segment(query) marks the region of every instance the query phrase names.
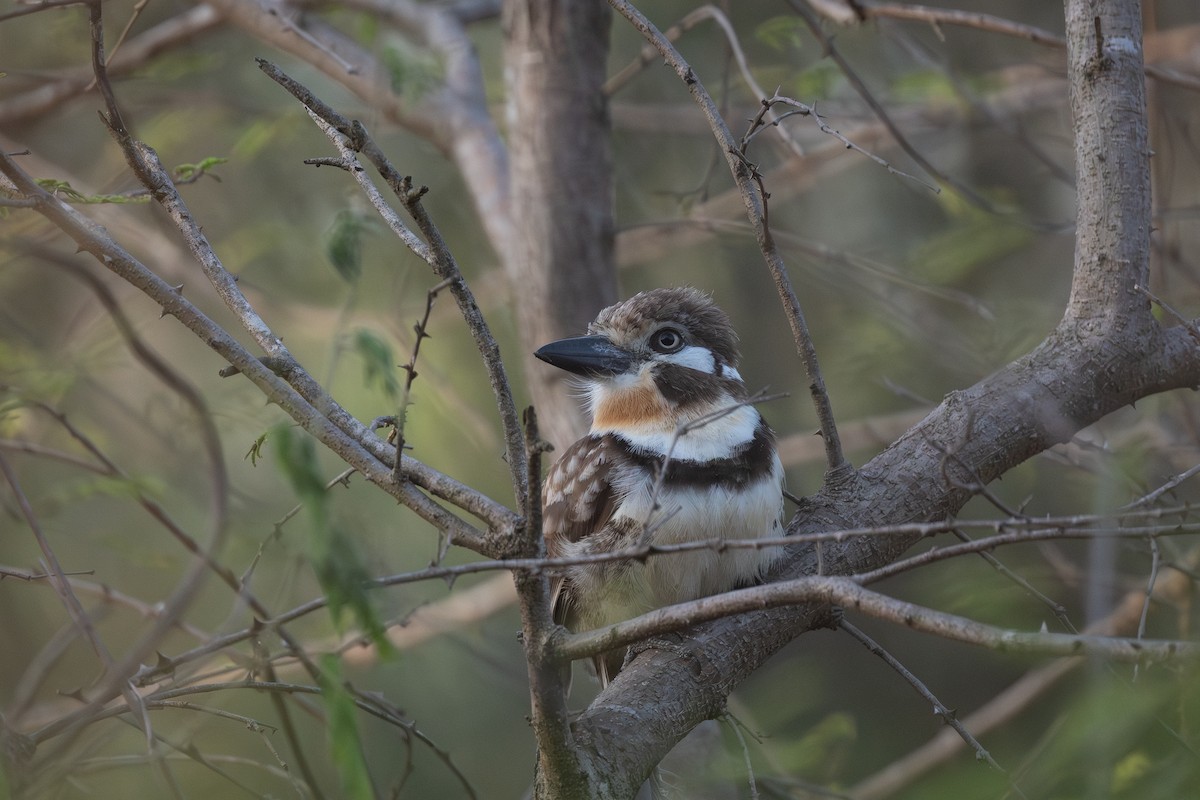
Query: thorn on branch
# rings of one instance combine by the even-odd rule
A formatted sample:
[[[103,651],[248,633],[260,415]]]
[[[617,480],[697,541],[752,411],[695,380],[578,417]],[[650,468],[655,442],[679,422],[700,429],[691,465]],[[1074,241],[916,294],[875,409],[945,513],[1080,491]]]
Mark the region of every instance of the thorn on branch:
[[[404,429],[408,408],[411,403],[411,388],[418,375],[416,365],[422,342],[426,338],[432,338],[427,329],[434,302],[438,293],[454,282],[454,279],[446,279],[429,289],[427,293],[424,313],[421,319],[413,325],[416,336],[410,361],[400,367],[407,373],[401,396],[397,415],[391,419],[396,446],[396,453],[392,471],[393,480],[399,482],[405,480],[402,468],[402,453],[405,448]]]
[[[410,203],[418,201],[429,191],[429,187],[424,185],[413,187],[411,183],[411,176],[406,176],[405,180],[408,186],[405,192],[405,200]]]

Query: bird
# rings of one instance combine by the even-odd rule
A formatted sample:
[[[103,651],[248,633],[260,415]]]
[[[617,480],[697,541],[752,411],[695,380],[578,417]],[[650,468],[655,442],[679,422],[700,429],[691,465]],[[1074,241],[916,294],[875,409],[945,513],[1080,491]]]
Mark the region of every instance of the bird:
[[[550,469],[543,484],[543,533],[549,558],[578,558],[643,545],[665,545],[713,539],[749,539],[782,535],[783,477],[773,432],[754,405],[738,370],[738,339],[730,319],[705,292],[688,286],[647,290],[600,311],[585,335],[553,341],[534,352],[537,359],[578,376],[591,420],[589,433],[568,447]],[[554,621],[574,631],[599,628],[663,607],[755,584],[776,558],[779,548],[712,548],[658,555],[644,560],[599,561],[565,567],[550,580]],[[625,664],[625,647],[592,658],[601,686],[607,686]]]

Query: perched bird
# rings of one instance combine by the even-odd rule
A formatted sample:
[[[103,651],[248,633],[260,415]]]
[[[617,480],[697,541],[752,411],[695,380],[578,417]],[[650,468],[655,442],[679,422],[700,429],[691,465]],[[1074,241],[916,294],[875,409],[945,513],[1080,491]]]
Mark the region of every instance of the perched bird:
[[[541,360],[582,377],[592,421],[589,434],[569,447],[551,468],[543,490],[544,532],[549,557],[578,557],[647,544],[663,545],[706,539],[742,539],[781,535],[783,473],[772,432],[753,405],[738,370],[737,337],[728,318],[705,293],[689,287],[646,291],[601,311],[586,336],[558,340],[534,353]],[[708,548],[629,561],[584,564],[567,568],[552,584],[555,620],[575,631],[611,624],[663,606],[691,600],[751,584],[778,553],[778,548]],[[624,648],[593,659],[601,682],[606,685],[623,665]]]

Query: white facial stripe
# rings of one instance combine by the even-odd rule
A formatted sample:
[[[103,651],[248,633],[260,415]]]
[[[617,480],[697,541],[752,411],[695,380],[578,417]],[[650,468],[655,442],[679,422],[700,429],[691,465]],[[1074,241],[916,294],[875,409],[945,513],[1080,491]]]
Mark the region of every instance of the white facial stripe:
[[[730,365],[726,364],[722,366],[722,374],[726,379],[735,380],[742,383],[742,378],[737,369]]]
[[[662,356],[661,360],[709,374],[714,374],[716,370],[716,359],[712,352],[707,348],[693,345],[686,347],[677,353]]]
[[[693,429],[674,440],[671,458],[676,460],[705,461],[729,457],[736,448],[752,440],[760,421],[760,414],[751,406],[740,406],[731,412],[702,426]],[[670,447],[674,436],[674,430],[662,430],[661,423],[655,427],[602,430],[593,427],[592,433],[616,433],[636,447],[658,454],[665,454]]]

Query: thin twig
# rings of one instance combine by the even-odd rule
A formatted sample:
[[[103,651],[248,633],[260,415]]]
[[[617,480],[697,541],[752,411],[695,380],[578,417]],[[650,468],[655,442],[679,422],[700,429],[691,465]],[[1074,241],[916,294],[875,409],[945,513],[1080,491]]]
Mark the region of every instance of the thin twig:
[[[201,440],[210,463],[212,528],[207,545],[192,561],[169,598],[163,604],[163,613],[127,652],[119,664],[111,665],[105,677],[99,684],[87,708],[94,711],[116,694],[121,692],[132,709],[137,707],[138,696],[128,688],[129,678],[195,599],[208,572],[208,563],[222,547],[228,523],[228,478],[219,437],[201,393],[141,341],[124,317],[108,289],[93,276],[72,264],[76,275],[84,279],[103,304],[136,357],[191,407],[198,421]],[[99,0],[89,3],[92,68],[108,113],[106,120],[114,134],[128,142],[132,141],[121,115],[107,72],[107,60],[105,56],[102,5]],[[147,724],[145,730],[150,748],[153,753],[153,735]]]
[[[1037,44],[1065,50],[1066,40],[1052,32],[1030,25],[1011,21],[991,14],[967,11],[951,8],[938,8],[914,4],[877,3],[870,0],[856,0],[854,5],[864,21],[873,18],[888,18],[922,22],[933,25],[954,25],[1021,38]]]
[[[827,55],[836,65],[854,89],[892,136],[902,150],[930,175],[939,181],[954,188],[962,197],[978,207],[994,214],[1000,211],[988,200],[971,188],[951,176],[931,163],[896,126],[891,116],[836,46],[832,38],[824,32],[819,19],[804,0],[788,0],[789,5],[804,21]]]
[[[743,153],[750,142],[764,129],[769,126],[777,126],[785,116],[798,115],[812,118],[822,132],[840,141],[848,150],[852,150],[870,159],[886,169],[890,174],[911,180],[936,193],[940,192],[939,187],[895,167],[886,159],[863,148],[828,124],[817,111],[815,105],[809,105],[789,97],[781,96],[777,92],[769,98],[764,95],[761,101],[762,108],[759,114],[752,122],[749,130],[742,138]],[[775,120],[768,122],[764,117],[764,111],[773,110],[775,105],[783,105],[792,107],[796,110],[780,116]]]
[[[110,59],[108,65],[110,76],[126,74],[166,52],[216,28],[223,18],[211,5],[201,3],[148,29],[127,41],[124,48]],[[14,124],[38,118],[86,91],[93,85],[94,73],[87,67],[72,69],[25,92],[11,95],[0,103],[0,123]],[[32,10],[40,10],[48,5],[42,2]],[[79,0],[74,4],[81,5],[87,0]]]
[[[742,725],[732,714],[726,713],[722,719],[733,732],[738,741],[744,764],[750,800],[758,800],[759,794],[752,760],[748,745],[742,732]]]
[[[1154,490],[1132,502],[1121,507],[1119,511],[1131,510],[1157,501],[1159,497],[1169,492],[1196,475],[1200,473],[1200,463],[1176,475]]]
[[[1051,610],[1062,626],[1070,633],[1078,633],[1076,626],[1072,623],[1064,606],[1036,588],[1026,579],[1009,568],[988,551],[981,550],[977,553],[995,569]],[[961,542],[970,543],[974,541],[960,530],[956,529],[952,532]]]
[[[0,454],[0,471],[8,485],[22,517],[28,526],[41,553],[53,586],[70,618],[106,670],[110,672],[115,669],[116,663],[75,593],[57,556],[44,533],[34,510],[22,488],[20,481],[6,458]]]
[[[1197,320],[1190,320],[1186,318],[1176,309],[1151,291],[1143,285],[1139,285],[1134,288],[1144,294],[1151,302],[1160,307],[1184,327],[1193,339],[1200,343],[1200,325]]]
[[[416,337],[409,362],[401,367],[406,372],[406,378],[399,401],[396,421],[394,425],[396,453],[392,473],[393,480],[399,481],[403,480],[402,455],[405,445],[405,436],[404,432],[407,419],[407,412],[411,402],[411,390],[418,373],[416,367],[422,341],[430,336],[427,331],[429,320],[437,294],[452,283],[454,279],[445,279],[427,291],[424,315],[414,326]]]
[[[677,41],[686,33],[705,20],[712,20],[724,36],[742,79],[755,98],[764,98],[766,94],[756,79],[732,23],[724,12],[715,5],[707,4],[688,13],[679,22],[663,31],[664,37],[671,42]],[[635,76],[656,60],[657,52],[653,46],[645,45],[638,58],[607,80],[603,87],[604,94],[610,97],[622,88]],[[805,156],[804,148],[779,123],[785,115],[777,115],[772,109],[768,109],[769,120],[765,127],[774,128],[786,147],[799,157]]]
[[[865,646],[872,653],[878,656],[906,681],[927,701],[933,706],[934,714],[953,729],[975,751],[977,759],[985,762],[1005,776],[1009,783],[1009,789],[1021,797],[1027,797],[1024,793],[1000,766],[992,756],[959,720],[955,711],[943,705],[927,686],[890,653],[859,628],[843,618],[840,622],[841,629]]]
[[[996,729],[1013,719],[1033,704],[1056,683],[1082,664],[1087,663],[1086,659],[1073,657],[1059,659],[1031,670],[965,718],[964,724],[979,735]],[[963,743],[948,727],[903,757],[852,787],[849,792],[850,796],[864,800],[882,800],[898,795],[904,786],[912,783],[921,775],[931,771],[954,755]],[[1131,591],[1109,615],[1088,625],[1083,632],[1098,635],[1112,635],[1122,630],[1133,631],[1144,599],[1141,591]],[[1160,589],[1167,589],[1172,597],[1179,599],[1192,595],[1193,587],[1185,577],[1177,575],[1166,579]],[[1180,742],[1181,737],[1168,730],[1168,734]]]
[[[149,296],[255,384],[266,395],[308,431],[366,477],[452,539],[457,544],[486,554],[491,549],[483,533],[423,494],[416,487],[423,488],[487,522],[494,531],[506,531],[514,525],[516,514],[487,496],[411,459],[405,461],[412,480],[399,486],[390,480],[390,466],[395,454],[389,445],[348,414],[285,352],[269,365],[249,353],[234,337],[210,319],[176,289],[147,268],[94,223],[38,186],[8,155],[0,151],[0,170],[24,195],[37,201],[35,208],[108,269]]]
[[[1136,633],[1136,639],[1144,639],[1150,607],[1153,600],[1160,566],[1160,551],[1157,537],[1151,536],[1149,540],[1151,551],[1151,567],[1145,592],[1145,598],[1140,615]],[[1135,664],[1132,679],[1136,681],[1139,673],[1140,664]]]

